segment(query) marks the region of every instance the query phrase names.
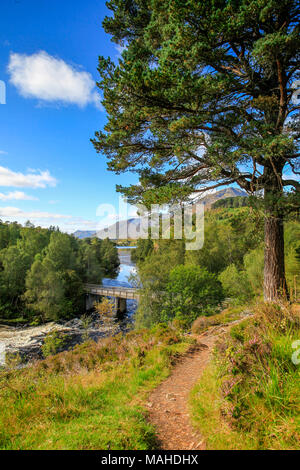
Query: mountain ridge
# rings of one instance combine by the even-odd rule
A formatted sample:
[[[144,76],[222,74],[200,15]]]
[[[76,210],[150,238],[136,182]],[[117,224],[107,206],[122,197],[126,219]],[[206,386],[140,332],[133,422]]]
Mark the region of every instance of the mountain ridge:
[[[73,235],[78,238],[82,239],[87,238],[91,238],[96,236],[101,239],[109,238],[113,240],[122,239],[131,239],[132,237],[128,236],[129,235],[136,232],[139,232],[140,228],[140,218],[132,218],[125,220],[116,222],[108,227],[99,231],[83,231],[77,230]],[[198,197],[198,198],[193,201],[192,205],[196,205],[197,203],[201,203],[205,205],[205,210],[209,210],[215,202],[219,200],[231,197],[243,197],[248,196],[246,192],[242,190],[237,188],[230,187],[215,192],[213,193]],[[123,238],[123,236],[119,237],[120,232],[122,236],[122,234],[127,234],[127,237]]]

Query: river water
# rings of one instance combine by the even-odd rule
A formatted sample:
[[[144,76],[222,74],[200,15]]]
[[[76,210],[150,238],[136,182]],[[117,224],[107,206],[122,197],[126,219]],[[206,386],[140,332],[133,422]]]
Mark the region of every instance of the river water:
[[[29,362],[33,359],[42,358],[41,347],[47,334],[51,333],[55,331],[60,331],[69,338],[71,347],[83,341],[83,327],[79,317],[68,322],[58,323],[53,322],[35,327],[11,327],[0,324],[0,368],[5,365],[6,353],[20,353],[25,361]],[[131,260],[131,247],[121,247],[118,249],[120,261],[120,267],[118,275],[115,279],[104,279],[103,284],[107,286],[115,286],[132,287],[129,277],[137,272],[134,264]],[[118,324],[121,331],[126,331],[132,327],[137,304],[136,300],[127,300],[127,313],[125,317],[119,319]],[[114,328],[111,326],[100,325],[92,323],[87,332],[91,339],[97,340],[103,337],[107,337],[114,333]]]
[[[130,281],[130,276],[136,274],[136,268],[135,264],[131,261],[131,250],[136,247],[118,247],[118,250],[120,262],[120,267],[118,276],[114,279],[103,279],[103,286],[112,286],[119,287],[117,286],[126,287],[133,287]],[[137,302],[134,300],[127,300],[127,315],[131,320],[137,308]]]

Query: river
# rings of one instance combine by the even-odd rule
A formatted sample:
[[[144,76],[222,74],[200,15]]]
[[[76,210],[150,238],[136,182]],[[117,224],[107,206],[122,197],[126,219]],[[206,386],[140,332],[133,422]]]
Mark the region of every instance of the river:
[[[119,287],[117,286],[128,287],[133,287],[129,279],[131,275],[136,274],[136,268],[135,264],[131,261],[131,250],[136,247],[118,247],[118,251],[120,262],[120,267],[118,276],[114,279],[103,279],[103,286],[112,286]],[[127,314],[130,320],[137,309],[137,302],[134,300],[127,300]]]
[[[83,324],[80,318],[76,318],[66,322],[55,323],[53,322],[34,327],[26,326],[13,327],[0,325],[0,368],[6,364],[6,353],[20,354],[22,358],[23,362],[29,362],[34,359],[42,358],[41,348],[47,334],[59,331],[68,339],[68,349],[83,341]],[[131,249],[134,247],[118,247],[118,251],[120,260],[120,267],[118,275],[115,279],[103,279],[103,285],[110,286],[115,286],[132,287],[129,277],[137,272],[134,264],[131,260]],[[91,339],[98,340],[101,338],[109,336],[115,333],[115,328],[111,325],[104,325],[99,322],[99,317],[95,314],[91,316],[92,321],[86,332]],[[133,300],[127,300],[127,314],[125,318],[119,319],[118,324],[119,331],[126,331],[132,327],[134,316],[137,306],[137,302]]]

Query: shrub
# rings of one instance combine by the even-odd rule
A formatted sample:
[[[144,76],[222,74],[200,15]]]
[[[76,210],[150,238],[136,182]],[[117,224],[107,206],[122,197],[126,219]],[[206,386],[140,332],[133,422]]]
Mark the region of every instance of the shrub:
[[[5,367],[9,369],[15,369],[22,365],[24,362],[23,358],[22,357],[19,352],[15,353],[7,353],[5,356]]]
[[[215,312],[215,308],[219,305],[223,298],[223,292],[222,287],[216,276],[205,269],[198,266],[189,265],[189,266],[180,265],[176,267],[170,272],[169,279],[167,286],[167,292],[170,294],[169,303],[165,308],[165,312],[167,319],[172,318],[178,318],[184,320],[188,326],[200,315],[209,315]]]
[[[116,323],[116,310],[115,303],[111,300],[107,298],[105,298],[100,302],[96,302],[94,303],[94,307],[100,318],[103,323],[117,331],[118,327]]]
[[[258,248],[253,250],[248,253],[244,256],[244,263],[246,275],[249,283],[252,289],[255,294],[259,294],[262,292],[263,286],[264,259],[264,252],[263,248]]]
[[[230,297],[233,304],[239,303],[243,303],[249,300],[253,297],[253,292],[252,290],[245,272],[239,271],[235,265],[231,264],[219,275],[219,279],[221,283],[225,293],[226,297]]]
[[[83,326],[84,332],[82,336],[84,342],[89,340],[89,330],[91,326],[91,318],[87,315],[86,314],[81,317],[82,328]]]
[[[251,315],[252,311],[245,309],[241,306],[237,306],[235,307],[231,307],[226,309],[219,313],[212,316],[207,317],[203,316],[198,317],[192,324],[192,333],[196,334],[200,334],[207,330],[210,327],[228,323],[239,319],[243,316],[247,316]]]
[[[66,344],[66,337],[61,333],[56,331],[47,334],[43,344],[42,346],[42,350],[44,357],[52,356],[63,350],[63,349]]]
[[[255,316],[232,327],[229,333],[219,341],[216,348],[215,359],[210,365],[205,379],[200,381],[194,392],[193,403],[194,412],[200,428],[206,436],[209,448],[220,449],[296,449],[299,444],[299,431],[300,427],[299,414],[300,400],[299,378],[300,368],[292,362],[293,344],[300,336],[300,313],[286,304],[262,304],[257,306]],[[205,416],[205,424],[201,427],[202,417]],[[213,426],[214,434],[210,433]]]

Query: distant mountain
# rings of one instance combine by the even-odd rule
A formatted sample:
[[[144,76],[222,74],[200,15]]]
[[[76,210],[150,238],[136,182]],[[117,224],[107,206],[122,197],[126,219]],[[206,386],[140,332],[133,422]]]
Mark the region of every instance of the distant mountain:
[[[90,237],[97,237],[101,239],[109,238],[112,240],[116,240],[120,239],[125,240],[136,239],[135,233],[139,234],[140,230],[141,222],[140,218],[132,218],[127,220],[119,221],[106,228],[99,231],[78,231],[74,233],[75,237],[82,239]],[[233,197],[247,196],[246,192],[236,188],[229,187],[222,190],[199,197],[197,200],[194,200],[193,204],[200,202],[204,204],[206,209],[210,209],[215,202],[222,199]]]
[[[139,232],[140,228],[140,218],[132,218],[130,219],[116,222],[107,228],[101,230],[96,233],[96,236],[101,239],[109,238],[113,240],[122,239],[124,240],[129,239],[135,239],[134,234]]]
[[[223,199],[231,197],[242,197],[240,196],[246,197],[248,196],[246,192],[240,189],[236,188],[229,187],[211,194],[207,194],[206,196],[200,197],[195,201],[194,200],[194,204],[197,203],[203,203],[205,207],[205,209],[209,209],[215,202],[221,199]]]
[[[90,238],[94,237],[96,235],[96,231],[81,231],[79,230],[73,233],[73,235],[77,238],[81,239]]]

